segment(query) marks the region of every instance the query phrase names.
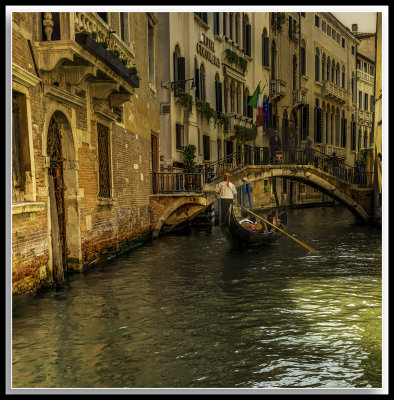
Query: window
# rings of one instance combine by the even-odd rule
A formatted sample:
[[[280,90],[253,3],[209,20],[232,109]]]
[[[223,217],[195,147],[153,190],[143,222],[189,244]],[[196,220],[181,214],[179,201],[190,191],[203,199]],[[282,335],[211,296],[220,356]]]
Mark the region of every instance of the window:
[[[210,137],[207,135],[203,135],[203,155],[204,161],[209,161],[210,159]]]
[[[27,118],[26,96],[21,93],[13,91],[12,96],[12,202],[19,202],[26,201],[25,197],[27,190],[28,182],[31,178],[30,153]]]
[[[155,62],[154,55],[155,51],[154,46],[154,29],[152,25],[148,22],[148,70],[149,82],[152,84],[156,83],[155,82]]]
[[[175,51],[173,54],[173,59],[174,65],[173,63],[174,73],[174,80],[175,82],[185,80],[185,59],[184,57],[180,57],[180,51],[178,46],[177,46]],[[177,97],[180,95],[180,92],[185,90],[184,83],[183,85],[179,85],[179,87],[174,90],[174,96]]]
[[[342,70],[342,88],[345,88],[345,75],[346,77],[345,71],[345,67],[343,67]]]
[[[365,93],[364,98],[364,109],[367,110],[368,110],[368,99],[369,97],[367,93]]]
[[[99,174],[99,191],[98,196],[105,198],[110,198],[110,189],[111,185],[110,172],[110,153],[109,128],[97,122],[98,138],[98,152]]]
[[[359,109],[362,109],[362,93],[363,92],[359,91]]]
[[[315,13],[315,25],[316,27],[320,27],[320,20],[319,15],[318,17]]]
[[[180,124],[177,123],[176,126],[176,149],[179,150],[183,150],[184,146],[184,126]]]
[[[301,129],[302,139],[305,140],[309,134],[309,105],[305,105],[301,110]]]
[[[208,19],[206,11],[205,13],[203,12],[195,12],[195,14],[199,16],[203,21],[204,22],[207,24],[208,23]]]
[[[220,82],[218,77],[216,77],[215,82],[215,94],[216,106],[216,110],[219,118],[222,111],[222,95],[223,91],[222,87],[222,83]]]
[[[300,65],[301,71],[300,71],[302,75],[306,75],[306,45],[305,40],[302,40],[301,44],[300,53]]]
[[[322,21],[322,31],[326,33],[326,22],[324,21]]]
[[[345,38],[342,38],[342,47],[345,48]]]
[[[247,23],[245,27],[245,53],[247,56],[251,56],[251,25]]]
[[[336,39],[336,32],[333,28],[332,30],[332,37],[335,41]]]
[[[351,46],[351,54],[354,55],[355,53],[355,47],[353,46]]]
[[[330,36],[331,36],[331,28],[328,24],[327,26],[327,35]]]
[[[306,12],[302,12],[300,13],[302,17],[306,18]]]
[[[374,110],[374,96],[371,95],[370,98],[370,111],[373,112]]]
[[[200,99],[204,101],[206,100],[206,92],[205,73],[205,69],[203,64],[202,63],[200,70],[200,75],[199,79],[200,83],[199,93],[200,95]]]
[[[120,36],[123,41],[125,40],[125,18],[127,18],[127,14],[123,12],[121,12],[119,13],[120,25]]]
[[[219,35],[219,26],[220,14],[217,12],[215,12],[214,15],[214,33],[215,35]]]
[[[224,12],[223,15],[223,35],[227,35],[227,15],[229,14]]]
[[[267,35],[267,31],[265,28],[262,35],[262,65],[265,66],[269,66],[269,38]]]
[[[336,40],[339,45],[340,43],[340,39],[341,39],[339,34],[337,32]]]
[[[372,66],[370,66],[370,75],[374,75],[374,67]]]
[[[316,48],[315,59],[315,80],[318,81],[320,80],[320,53],[318,48]]]

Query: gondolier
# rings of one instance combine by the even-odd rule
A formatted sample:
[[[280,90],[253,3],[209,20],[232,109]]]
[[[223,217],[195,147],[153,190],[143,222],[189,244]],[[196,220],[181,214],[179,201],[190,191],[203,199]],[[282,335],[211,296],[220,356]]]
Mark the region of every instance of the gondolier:
[[[224,177],[223,181],[216,185],[215,192],[219,198],[221,213],[221,224],[226,223],[228,216],[229,207],[233,202],[234,198],[237,194],[237,191],[233,183],[229,182],[229,175],[230,174],[226,173],[222,176]]]

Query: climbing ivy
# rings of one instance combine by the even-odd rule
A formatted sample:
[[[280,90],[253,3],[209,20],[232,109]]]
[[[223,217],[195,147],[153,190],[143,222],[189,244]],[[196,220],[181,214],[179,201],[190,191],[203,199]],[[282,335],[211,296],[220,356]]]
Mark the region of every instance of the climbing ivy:
[[[234,128],[236,138],[238,142],[243,143],[249,141],[253,141],[256,139],[257,133],[257,128],[255,124],[253,124],[251,129],[244,126],[239,125],[235,125]]]

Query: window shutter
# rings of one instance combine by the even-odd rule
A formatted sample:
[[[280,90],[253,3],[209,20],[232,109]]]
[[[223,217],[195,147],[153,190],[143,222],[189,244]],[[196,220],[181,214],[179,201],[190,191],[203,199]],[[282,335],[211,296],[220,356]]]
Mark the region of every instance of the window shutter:
[[[173,53],[174,71],[174,82],[178,81],[178,56],[176,52]],[[179,96],[179,90],[177,89],[174,90],[174,95],[177,96]]]
[[[320,143],[322,142],[322,110],[323,109],[319,108],[317,110],[317,142]]]
[[[269,66],[269,37],[265,37],[264,39],[265,41],[265,66]]]
[[[200,78],[199,69],[197,68],[195,68],[195,81],[196,89],[195,94],[196,98],[200,98],[200,81],[199,76]]]
[[[343,132],[342,143],[342,147],[346,147],[347,139],[347,119],[343,119]]]
[[[217,86],[218,90],[218,107],[219,115],[218,115],[219,117],[222,112],[223,108],[222,107],[222,83],[220,82],[219,81]]]
[[[185,58],[183,57],[178,57],[178,79],[176,80],[180,81],[185,80]],[[185,82],[179,86],[182,91],[185,91]]]
[[[316,53],[315,58],[315,80],[318,81],[320,80],[319,71],[320,62],[319,61],[319,57]]]
[[[248,24],[246,26],[246,54],[249,56],[251,56],[251,26],[252,25]]]
[[[306,74],[306,49],[303,47],[301,47],[301,55],[300,53],[301,59],[301,74],[304,75]]]

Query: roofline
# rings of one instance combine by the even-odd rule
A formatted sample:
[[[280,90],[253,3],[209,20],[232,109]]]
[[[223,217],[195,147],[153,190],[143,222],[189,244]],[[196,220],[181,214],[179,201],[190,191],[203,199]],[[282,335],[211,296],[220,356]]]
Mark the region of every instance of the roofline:
[[[360,39],[358,39],[356,35],[352,33],[348,27],[347,27],[335,17],[332,13],[328,12],[321,12],[321,14],[323,14],[328,17],[332,19],[344,29],[345,31],[350,37],[352,39],[358,44],[360,44]]]

